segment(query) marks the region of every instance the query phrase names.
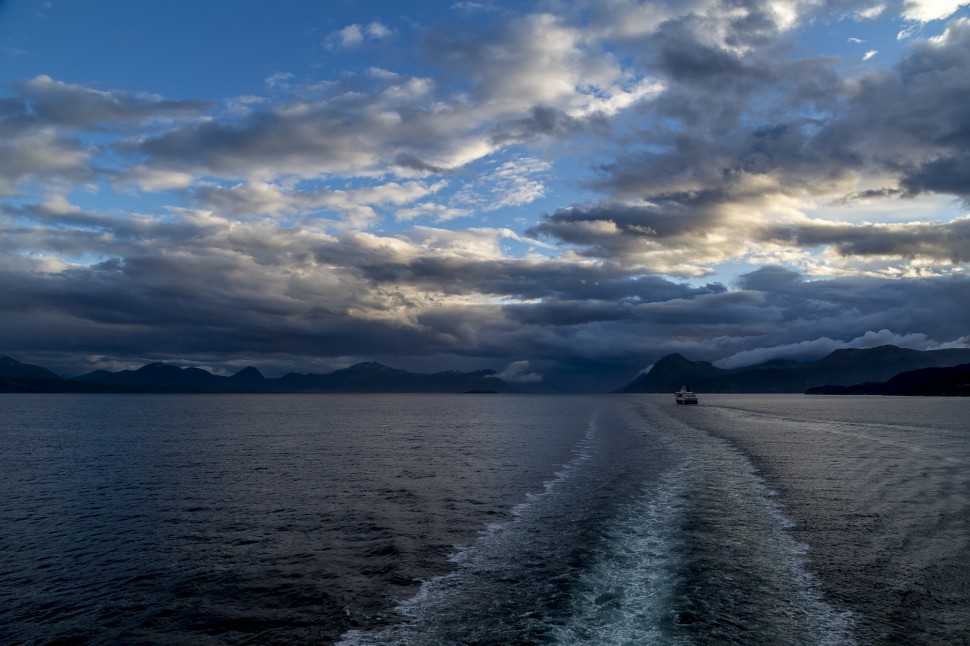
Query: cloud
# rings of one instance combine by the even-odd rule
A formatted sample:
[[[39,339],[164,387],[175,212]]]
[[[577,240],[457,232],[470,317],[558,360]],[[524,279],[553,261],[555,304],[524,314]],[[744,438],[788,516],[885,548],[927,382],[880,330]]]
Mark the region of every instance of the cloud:
[[[525,360],[513,362],[507,365],[502,371],[494,376],[509,383],[521,383],[525,384],[541,382],[543,379],[542,375],[536,372],[530,372],[530,366],[529,361]]]
[[[424,44],[429,56],[447,62],[450,73],[464,75],[472,84],[470,96],[482,114],[509,123],[499,127],[495,135],[499,140],[574,129],[577,124],[570,119],[592,118],[609,109],[615,102],[626,108],[654,96],[660,89],[654,80],[637,75],[632,69],[624,69],[614,57],[603,55],[593,41],[585,39],[583,31],[552,14],[538,13],[505,18],[477,33],[440,29],[430,32]]]
[[[968,347],[966,336],[948,343],[941,343],[928,338],[925,334],[915,333],[900,335],[886,329],[877,331],[867,331],[864,335],[848,340],[838,340],[825,337],[779,346],[743,351],[716,361],[715,365],[722,368],[731,369],[746,367],[777,359],[800,361],[812,361],[817,360],[838,349],[851,348],[870,348],[885,345],[891,345],[918,350],[934,350],[946,347]]]
[[[409,204],[434,194],[446,186],[447,182],[441,181],[432,183],[417,181],[362,185],[350,190],[296,190],[285,185],[258,181],[249,181],[228,186],[212,183],[202,183],[195,187],[193,195],[200,206],[228,217],[242,217],[264,215],[271,216],[330,213],[345,224],[360,227],[366,226],[378,217],[378,211],[383,208]]]
[[[967,6],[968,3],[963,0],[904,0],[902,15],[905,19],[923,23],[939,20],[946,19],[962,7]]]
[[[359,24],[352,24],[338,31],[332,37],[333,41],[343,47],[350,47],[361,44],[364,39],[364,34]]]
[[[496,125],[491,136],[492,141],[498,145],[527,142],[541,137],[556,136],[565,136],[582,130],[585,126],[585,122],[581,120],[570,116],[561,110],[546,106],[535,106],[529,112],[528,116],[504,121]]]
[[[210,103],[197,101],[171,101],[156,96],[116,91],[101,91],[57,81],[44,74],[12,85],[18,96],[0,100],[0,188],[0,195],[17,195],[24,185],[31,182],[42,182],[58,188],[96,181],[105,171],[96,163],[103,150],[102,145],[85,140],[84,135],[89,132],[123,131],[128,128],[160,123],[174,123],[201,118],[209,108]]]
[[[385,38],[393,32],[387,27],[381,23],[376,21],[368,24],[366,28],[366,32],[369,37],[377,39]]]
[[[161,119],[198,117],[208,109],[210,103],[199,101],[173,101],[152,95],[113,91],[99,91],[79,85],[63,83],[45,75],[41,75],[14,85],[29,107],[32,115],[41,123],[60,126],[87,127],[97,124],[134,122]]]
[[[543,140],[568,138],[658,96],[664,88],[656,79],[640,75],[584,36],[581,30],[550,14],[514,15],[506,11],[483,32],[430,29],[419,49],[442,79],[454,81],[446,88],[430,78],[408,76],[373,65],[365,75],[348,75],[336,80],[298,82],[293,72],[275,72],[264,79],[269,92],[285,92],[286,99],[249,96],[226,99],[221,112],[214,112],[212,102],[169,100],[155,95],[98,90],[41,76],[14,85],[21,99],[0,108],[11,114],[0,125],[21,135],[29,128],[56,127],[63,142],[71,141],[72,130],[112,127],[120,130],[92,152],[128,167],[119,172],[118,184],[131,183],[146,191],[172,190],[205,180],[278,182],[284,177],[376,177],[388,172],[403,178],[452,172],[509,146]],[[356,46],[392,35],[386,24],[376,22],[354,23],[330,35],[328,42],[335,47]],[[521,206],[544,191],[536,181],[509,191],[499,202]],[[5,190],[32,174],[12,172]],[[102,170],[89,168],[94,176]]]
[[[551,170],[551,164],[537,158],[520,156],[498,164],[488,171],[481,173],[474,181],[466,183],[455,196],[456,203],[486,212],[508,207],[523,206],[531,203],[545,195],[546,187],[542,180]]]
[[[878,54],[878,50],[868,50],[863,56],[863,61],[867,61],[871,59]]]
[[[811,20],[874,19],[884,6],[865,3],[616,2],[574,2],[551,13],[499,9],[462,24],[434,22],[406,52],[385,23],[360,21],[326,36],[332,60],[349,61],[360,69],[273,73],[265,79],[266,96],[237,96],[215,103],[82,86],[41,76],[15,84],[0,102],[0,191],[9,198],[0,208],[0,335],[28,351],[128,360],[192,357],[214,366],[235,366],[244,347],[248,362],[298,366],[384,356],[394,361],[483,362],[516,377],[608,389],[669,352],[730,364],[886,341],[940,347],[965,340],[968,321],[968,188],[970,21],[952,17],[936,37],[911,40],[893,65],[884,54],[862,67],[802,50],[796,29]],[[923,21],[948,9],[907,3],[910,19]]]
[[[583,256],[613,261],[654,273],[685,276],[702,276],[712,272],[708,265],[744,252],[743,234],[735,224],[733,235],[719,229],[731,225],[718,209],[719,197],[717,191],[697,195],[679,194],[645,203],[605,202],[559,209],[529,230],[531,235],[554,238],[573,247]]]
[[[882,15],[886,9],[886,5],[882,3],[879,3],[863,9],[857,10],[855,15],[858,20],[872,20]]]
[[[142,166],[133,168],[118,175],[115,180],[116,184],[123,186],[127,184],[136,184],[142,191],[153,192],[187,188],[196,182],[196,178],[193,174],[172,170],[158,170]]]
[[[656,26],[661,65],[676,80],[647,110],[681,126],[645,132],[642,152],[621,152],[600,167],[600,176],[593,185],[611,197],[599,201],[560,208],[532,227],[532,235],[550,238],[585,257],[625,263],[668,275],[700,276],[732,257],[772,263],[782,259],[817,273],[846,271],[854,261],[857,271],[897,275],[956,272],[967,260],[963,220],[877,224],[863,221],[837,222],[811,217],[825,198],[835,202],[862,195],[877,202],[935,193],[967,198],[970,170],[965,144],[970,118],[966,70],[970,68],[970,20],[953,19],[940,36],[914,45],[892,70],[876,70],[851,83],[839,80],[829,60],[767,61],[703,43],[689,20]],[[772,92],[787,91],[786,107],[796,114],[802,105],[811,107],[814,116],[758,124],[758,88],[754,79],[771,80]],[[858,191],[864,173],[884,179],[882,187]],[[719,71],[716,85],[704,77],[712,68]],[[716,86],[717,98],[705,94]]]
[[[172,211],[167,219],[111,216],[88,212],[58,197],[42,204],[3,211],[5,236],[0,244],[0,302],[7,304],[0,328],[3,338],[18,338],[23,351],[68,352],[79,346],[117,357],[144,357],[144,337],[153,338],[152,358],[204,356],[211,366],[235,360],[239,348],[246,348],[248,362],[295,360],[304,356],[472,357],[509,364],[529,356],[529,369],[510,370],[521,376],[540,371],[548,381],[553,373],[575,387],[605,389],[604,380],[619,386],[643,366],[674,350],[709,361],[762,347],[797,346],[807,338],[856,343],[870,331],[889,330],[895,339],[941,344],[967,336],[970,278],[963,276],[917,280],[846,277],[810,281],[790,270],[770,266],[742,277],[735,289],[676,283],[618,263],[591,263],[576,257],[509,256],[504,242],[529,243],[511,230],[478,228],[461,231],[416,226],[405,234],[387,235],[350,231],[334,235],[305,225],[294,229],[261,219],[235,220],[205,210]],[[42,261],[51,255],[75,260],[57,267]],[[379,190],[374,195],[397,195],[397,188]],[[589,373],[590,383],[578,379],[578,371]]]
[[[513,142],[513,138],[488,136],[499,121],[517,114],[514,107],[492,102],[470,106],[457,99],[452,103],[437,100],[434,84],[427,79],[381,75],[372,80],[381,86],[368,95],[337,84],[321,89],[322,96],[297,99],[265,109],[254,106],[251,114],[239,115],[232,123],[214,120],[181,125],[154,135],[119,143],[121,152],[149,159],[154,167],[225,178],[246,177],[267,181],[283,175],[314,177],[329,173],[345,176],[378,175],[388,171],[405,174],[440,173],[473,162]],[[546,137],[566,134],[549,131]]]
[[[284,72],[275,72],[264,79],[264,83],[272,90],[281,89],[288,89],[292,87],[292,83],[295,78],[294,73]]]
[[[436,203],[427,202],[417,204],[412,207],[402,209],[398,209],[393,213],[398,220],[410,220],[421,217],[427,217],[438,222],[442,222],[451,220],[462,217],[468,217],[472,215],[472,211],[465,209],[458,208]]]
[[[892,256],[908,258],[918,258],[955,263],[970,262],[970,216],[947,223],[916,223],[851,225],[827,222],[813,222],[766,231],[766,238],[776,237],[786,243],[806,247],[829,245],[842,256]]]
[[[35,132],[29,132],[0,142],[0,195],[13,196],[19,193],[18,185],[28,181],[42,179],[46,182],[55,183],[60,180],[73,184],[87,181],[96,177],[96,172],[91,166],[92,151],[76,140],[59,136],[53,130],[40,130]]]
[[[333,49],[345,49],[357,47],[363,43],[367,39],[379,40],[387,37],[391,35],[392,31],[382,23],[375,21],[366,25],[352,24],[334,32],[329,35],[326,42],[328,48]]]

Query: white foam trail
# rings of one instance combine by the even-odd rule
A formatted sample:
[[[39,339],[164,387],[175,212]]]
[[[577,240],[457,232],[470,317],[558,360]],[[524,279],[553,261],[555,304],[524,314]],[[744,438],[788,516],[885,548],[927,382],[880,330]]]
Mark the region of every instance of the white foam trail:
[[[702,512],[711,523],[719,523],[723,536],[712,536],[713,547],[730,559],[731,550],[742,550],[739,554],[749,565],[757,570],[758,590],[745,592],[753,593],[750,602],[761,604],[761,610],[779,636],[787,634],[788,643],[824,646],[848,646],[855,643],[852,634],[854,619],[852,613],[834,608],[825,601],[818,582],[807,566],[808,546],[795,540],[789,530],[795,525],[786,516],[774,492],[758,474],[751,461],[727,441],[716,438],[672,418],[663,423],[671,433],[680,436],[696,460],[689,477],[703,489],[692,494],[693,504],[704,507]],[[731,576],[747,579],[748,572],[734,571]],[[723,566],[737,570],[738,565],[729,561]],[[767,607],[763,605],[767,596],[772,598]]]
[[[514,552],[517,538],[510,535],[509,530],[517,524],[527,522],[547,500],[575,475],[582,465],[592,459],[595,454],[598,438],[599,410],[592,413],[584,438],[573,449],[574,457],[553,474],[553,478],[543,483],[541,493],[526,493],[526,500],[512,508],[513,519],[509,522],[486,525],[475,545],[463,547],[456,546],[456,552],[449,557],[450,561],[459,565],[459,569],[449,574],[436,577],[424,582],[415,596],[400,603],[395,612],[406,618],[406,622],[374,632],[351,630],[341,637],[338,646],[373,646],[393,644],[397,645],[430,646],[434,644],[449,644],[453,641],[438,635],[431,635],[436,627],[422,624],[432,620],[437,612],[447,611],[448,602],[456,591],[460,592],[469,572],[490,570],[499,562],[505,562],[504,553]]]
[[[691,465],[686,461],[667,473],[635,502],[626,506],[604,530],[604,540],[597,550],[595,562],[579,579],[568,623],[555,628],[553,633],[558,644],[689,644],[670,635],[671,611],[682,565],[674,548],[679,540],[680,519],[686,509],[685,476]]]

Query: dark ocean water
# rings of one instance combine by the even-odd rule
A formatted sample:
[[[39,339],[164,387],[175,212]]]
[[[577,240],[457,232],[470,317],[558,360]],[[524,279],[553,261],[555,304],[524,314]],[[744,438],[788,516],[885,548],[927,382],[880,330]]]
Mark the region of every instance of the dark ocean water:
[[[851,644],[970,644],[970,401],[908,398],[706,397],[698,407],[677,407],[672,396],[551,397],[476,395],[301,396],[3,395],[0,406],[0,643],[9,644]]]

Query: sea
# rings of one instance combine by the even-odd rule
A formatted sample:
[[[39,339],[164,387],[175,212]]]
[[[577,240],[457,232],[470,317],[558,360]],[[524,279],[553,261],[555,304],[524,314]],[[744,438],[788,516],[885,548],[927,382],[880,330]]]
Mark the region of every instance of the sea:
[[[970,399],[759,395],[701,395],[698,406],[677,406],[672,395],[547,396],[480,394],[454,395],[0,395],[0,644],[274,644],[405,645],[624,644],[629,645],[970,644]]]

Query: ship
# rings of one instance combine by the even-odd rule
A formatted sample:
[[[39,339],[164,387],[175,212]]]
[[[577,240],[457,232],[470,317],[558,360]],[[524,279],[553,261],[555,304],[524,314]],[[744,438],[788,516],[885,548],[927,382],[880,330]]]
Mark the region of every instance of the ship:
[[[698,404],[698,400],[696,394],[690,390],[690,386],[683,386],[680,390],[675,393],[675,399],[677,404],[680,405]]]

